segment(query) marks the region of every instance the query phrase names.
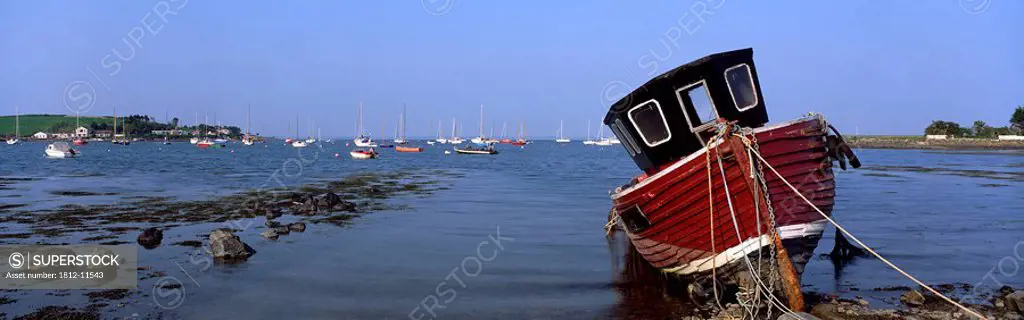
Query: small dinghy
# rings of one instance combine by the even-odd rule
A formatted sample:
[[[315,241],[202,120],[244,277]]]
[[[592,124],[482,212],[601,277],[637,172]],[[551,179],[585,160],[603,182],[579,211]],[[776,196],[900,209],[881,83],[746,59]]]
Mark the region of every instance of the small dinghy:
[[[50,158],[73,158],[77,156],[78,152],[70,147],[67,142],[55,142],[47,146],[45,150],[45,155]]]
[[[469,147],[463,148],[461,149],[457,147],[455,149],[456,153],[463,154],[468,154],[491,155],[499,153],[491,144],[486,147],[479,148]]]
[[[360,149],[354,150],[350,152],[350,156],[354,159],[371,159],[378,158],[379,155],[374,149],[371,148],[367,149]]]
[[[397,146],[395,148],[397,152],[414,153],[422,152],[423,150],[422,148],[418,147]]]

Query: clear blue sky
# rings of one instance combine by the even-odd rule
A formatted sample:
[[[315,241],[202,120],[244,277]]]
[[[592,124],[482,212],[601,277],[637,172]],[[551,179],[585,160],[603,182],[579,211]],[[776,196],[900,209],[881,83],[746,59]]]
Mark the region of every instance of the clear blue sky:
[[[67,113],[66,96],[74,109],[87,103],[87,87],[67,88],[72,81],[86,81],[96,89],[95,103],[85,115],[109,115],[111,103],[119,105],[119,112],[144,113],[162,118],[166,111],[191,125],[197,112],[217,115],[222,122],[244,125],[246,104],[252,103],[254,130],[281,136],[298,115],[304,128],[311,117],[328,137],[352,135],[358,101],[366,105],[365,126],[376,135],[385,119],[390,137],[402,105],[408,102],[410,135],[433,135],[441,118],[448,132],[452,116],[464,121],[464,136],[476,135],[479,104],[485,104],[488,124],[525,120],[530,136],[552,136],[563,118],[568,136],[585,136],[587,118],[597,123],[608,107],[601,94],[608,83],[618,80],[635,87],[654,75],[711,52],[753,47],[772,121],[783,121],[809,111],[821,112],[849,134],[918,134],[933,119],[953,120],[968,125],[975,119],[1005,126],[1014,106],[1024,103],[1024,2],[1004,0],[766,2],[762,1],[652,1],[639,5],[634,1],[490,1],[440,0],[406,1],[54,1],[0,0],[0,114],[10,114],[17,105],[23,113]],[[714,11],[698,20],[691,11],[703,5]],[[151,11],[166,11],[167,7],[177,12],[162,19]]]

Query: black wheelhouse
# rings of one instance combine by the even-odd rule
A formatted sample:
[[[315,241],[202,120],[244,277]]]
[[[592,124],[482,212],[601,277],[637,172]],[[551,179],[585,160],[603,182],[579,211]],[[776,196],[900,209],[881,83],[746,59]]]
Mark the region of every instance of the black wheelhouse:
[[[604,120],[638,166],[647,173],[654,173],[664,165],[685,157],[703,148],[704,143],[714,134],[710,131],[717,117],[736,122],[741,126],[754,128],[763,126],[768,120],[753,58],[753,49],[745,49],[713,54],[683,65],[654,78],[612,105]]]

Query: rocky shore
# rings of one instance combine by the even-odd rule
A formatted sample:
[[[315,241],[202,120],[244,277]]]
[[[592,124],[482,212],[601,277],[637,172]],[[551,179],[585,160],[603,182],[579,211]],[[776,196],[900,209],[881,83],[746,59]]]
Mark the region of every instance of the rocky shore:
[[[980,139],[958,138],[939,140],[927,140],[922,136],[853,136],[846,138],[849,145],[854,148],[883,149],[914,149],[937,150],[1024,150],[1024,141],[1018,141],[987,139]]]
[[[900,319],[942,320],[977,319],[975,317],[923,289],[912,289],[908,287],[893,287],[889,288],[876,288],[871,291],[887,291],[902,292],[895,300],[881,306],[873,306],[867,299],[860,297],[849,299],[813,292],[805,292],[804,296],[808,304],[808,311],[796,314],[785,314],[780,310],[771,310],[771,319],[802,320],[820,319],[827,320],[877,320]],[[975,288],[966,284],[944,284],[934,286],[940,292],[955,299],[960,299],[960,303],[991,320],[1003,319],[1010,320],[1024,320],[1024,291],[1019,291],[1009,287],[1004,287],[987,293],[981,288]],[[718,320],[735,319],[749,319],[750,311],[734,302],[724,305],[724,310],[718,310],[705,317],[683,317],[688,320],[704,319],[709,318]],[[965,297],[967,293],[989,297],[978,303],[971,303],[972,299]],[[762,306],[754,312],[759,316],[766,318],[769,313]]]
[[[351,175],[337,180],[323,181],[306,185],[245,192],[198,201],[182,201],[160,197],[129,198],[110,204],[88,205],[63,205],[52,209],[26,210],[24,204],[7,203],[0,208],[0,244],[58,244],[83,243],[115,245],[137,242],[142,250],[168,250],[177,246],[210,257],[217,263],[244,263],[268,242],[250,242],[261,237],[271,241],[305,232],[311,225],[342,230],[360,216],[383,210],[393,211],[409,209],[400,201],[394,201],[397,196],[411,199],[428,196],[436,191],[449,189],[440,181],[460,176],[442,169],[411,172],[365,173]],[[154,270],[153,261],[139,261],[139,288],[134,290],[54,290],[46,292],[44,301],[27,298],[38,294],[29,290],[0,290],[0,306],[13,306],[22,301],[33,300],[33,312],[21,315],[9,314],[8,308],[0,308],[0,320],[16,315],[15,319],[97,319],[111,317],[109,312],[149,303],[151,292],[158,287],[165,290],[176,284],[162,283],[158,280],[174,270]],[[210,232],[170,243],[164,239],[164,233],[184,226],[207,228]],[[13,179],[0,180],[0,187],[13,187],[23,180]],[[85,296],[88,302],[85,306],[75,302],[75,296]],[[38,305],[39,301],[50,305]]]

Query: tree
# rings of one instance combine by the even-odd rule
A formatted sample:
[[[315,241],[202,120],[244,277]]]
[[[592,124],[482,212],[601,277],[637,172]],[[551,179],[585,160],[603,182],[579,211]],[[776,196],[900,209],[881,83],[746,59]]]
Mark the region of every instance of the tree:
[[[1024,104],[1016,108],[1011,117],[1010,122],[1012,128],[1016,128],[1019,130],[1024,130]]]
[[[960,125],[954,122],[943,121],[939,120],[936,120],[924,130],[926,135],[948,135],[959,136],[963,135],[964,128],[963,130]]]
[[[973,123],[972,129],[972,133],[974,137],[983,138],[992,137],[992,128],[987,125],[984,121],[978,120]]]
[[[176,117],[172,119],[171,123],[172,127],[178,127],[179,121],[180,120]]]

